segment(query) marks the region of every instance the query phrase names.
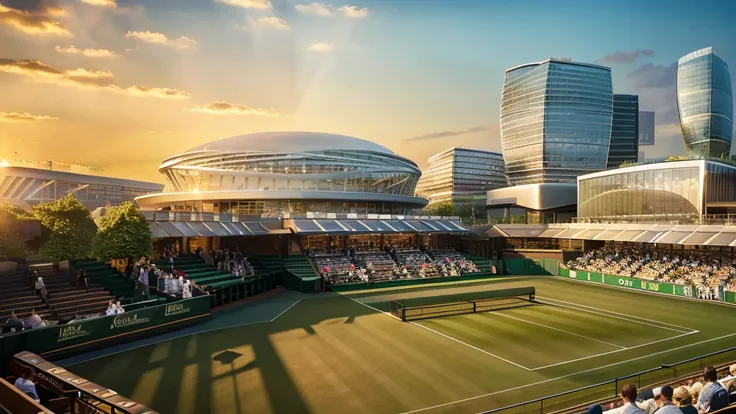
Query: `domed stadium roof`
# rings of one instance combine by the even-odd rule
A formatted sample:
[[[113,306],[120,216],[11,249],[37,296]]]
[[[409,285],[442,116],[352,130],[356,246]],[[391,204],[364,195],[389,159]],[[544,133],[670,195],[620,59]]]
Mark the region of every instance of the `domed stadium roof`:
[[[365,140],[347,136],[334,134],[310,132],[290,132],[269,132],[248,134],[231,137],[203,144],[190,149],[186,152],[212,151],[227,152],[303,152],[329,150],[357,150],[370,151],[394,155],[393,151],[381,145]]]

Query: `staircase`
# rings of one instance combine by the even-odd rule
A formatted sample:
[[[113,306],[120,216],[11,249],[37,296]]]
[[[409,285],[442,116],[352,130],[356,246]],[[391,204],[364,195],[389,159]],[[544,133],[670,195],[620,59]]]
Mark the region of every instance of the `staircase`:
[[[134,283],[126,276],[111,266],[93,259],[84,259],[80,260],[76,260],[71,263],[74,275],[81,270],[85,270],[92,283],[96,285],[101,286],[112,295],[118,298],[132,298],[134,295]]]
[[[0,274],[0,285],[2,288],[0,291],[0,322],[4,323],[14,309],[17,317],[22,319],[30,316],[33,309],[35,309],[37,314],[45,319],[51,317],[51,312],[36,293],[34,289],[30,286],[30,280],[22,270]]]
[[[113,298],[104,288],[93,282],[90,285],[88,291],[83,287],[77,287],[70,277],[67,271],[54,269],[52,265],[40,267],[33,267],[43,279],[48,295],[48,305],[49,309],[54,316],[58,318],[72,317],[74,313],[85,314],[103,313],[107,308],[109,300]]]

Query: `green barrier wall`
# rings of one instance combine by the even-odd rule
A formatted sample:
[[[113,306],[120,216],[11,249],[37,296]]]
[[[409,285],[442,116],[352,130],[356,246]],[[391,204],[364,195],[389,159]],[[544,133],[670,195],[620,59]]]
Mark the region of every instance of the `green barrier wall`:
[[[144,333],[148,336],[164,330],[170,330],[181,323],[196,319],[202,319],[210,313],[210,296],[198,297],[123,313],[119,315],[95,318],[76,323],[39,328],[0,336],[0,370],[4,373],[10,360],[14,354],[26,350],[50,359],[56,356],[73,353],[94,346],[101,347],[130,335]]]
[[[659,282],[629,277],[597,273],[593,272],[577,271],[561,268],[560,267],[559,276],[577,280],[587,281],[637,290],[667,294],[692,298],[697,298],[697,289],[689,285],[682,285],[663,282]],[[725,292],[724,301],[736,304],[736,292],[729,292]]]
[[[546,272],[552,275],[559,275],[559,263],[560,261],[556,259],[544,258],[543,261],[543,266]]]
[[[322,281],[321,277],[315,276],[305,277],[296,275],[295,273],[289,270],[283,270],[283,286],[288,289],[306,293],[318,292],[322,291]]]

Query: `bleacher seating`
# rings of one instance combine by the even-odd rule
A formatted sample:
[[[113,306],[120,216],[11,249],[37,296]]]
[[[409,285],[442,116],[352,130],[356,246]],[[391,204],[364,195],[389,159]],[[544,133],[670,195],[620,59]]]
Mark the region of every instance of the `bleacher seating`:
[[[85,270],[92,283],[99,285],[116,297],[121,298],[130,298],[134,296],[134,284],[129,278],[110,265],[91,259],[76,260],[71,263],[74,274],[81,270]]]
[[[393,272],[396,267],[396,264],[389,254],[383,251],[368,251],[366,252],[355,252],[354,256],[356,265],[368,269],[369,275],[369,280],[374,281],[380,281],[391,280]]]
[[[242,279],[227,271],[219,270],[214,267],[207,264],[199,257],[194,255],[187,255],[183,256],[179,256],[174,259],[174,270],[185,272],[186,277],[192,280],[198,285],[208,291],[212,291],[243,283]],[[168,271],[171,269],[167,259],[159,259],[152,262],[158,267]]]
[[[48,293],[48,307],[56,318],[62,318],[71,317],[76,313],[84,315],[104,313],[112,296],[102,287],[93,282],[88,289],[76,286],[71,282],[68,274],[64,271],[49,269],[39,271],[39,275],[42,276]]]
[[[30,316],[33,308],[44,320],[52,316],[51,312],[46,306],[42,300],[31,287],[28,277],[22,270],[0,274],[0,285],[2,288],[0,291],[0,321],[4,322],[14,309],[17,317],[21,319]]]

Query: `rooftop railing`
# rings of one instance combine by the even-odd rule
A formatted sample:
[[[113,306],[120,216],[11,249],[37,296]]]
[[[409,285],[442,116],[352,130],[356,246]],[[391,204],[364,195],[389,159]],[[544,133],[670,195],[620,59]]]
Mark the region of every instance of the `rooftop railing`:
[[[190,212],[165,212],[141,211],[147,221],[196,221],[219,222],[275,221],[283,219],[309,220],[316,219],[339,220],[443,220],[461,222],[460,216],[434,216],[412,215],[370,214],[348,213],[332,213],[310,212],[295,214],[283,213],[279,214],[259,215],[242,215],[226,213]]]
[[[695,225],[736,225],[736,214],[704,215],[664,215],[659,214],[655,215],[644,215],[628,216],[624,215],[618,216],[594,217],[573,217],[571,223],[593,224],[630,223],[655,224],[658,223],[668,224]]]

